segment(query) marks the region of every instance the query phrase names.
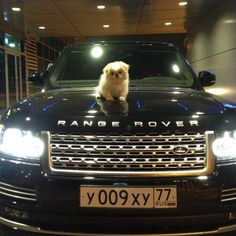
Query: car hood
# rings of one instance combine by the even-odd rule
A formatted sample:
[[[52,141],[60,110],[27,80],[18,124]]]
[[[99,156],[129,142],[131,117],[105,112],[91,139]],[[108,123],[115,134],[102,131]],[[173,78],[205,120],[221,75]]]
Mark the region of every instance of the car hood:
[[[177,89],[173,88],[147,89],[131,89],[125,102],[116,101],[110,102],[103,99],[96,99],[94,95],[94,90],[88,89],[63,89],[53,90],[30,97],[13,106],[2,118],[3,121],[11,126],[16,121],[21,126],[49,130],[54,129],[59,126],[70,128],[74,126],[80,127],[80,121],[122,121],[125,123],[132,121],[159,122],[166,128],[161,122],[165,124],[169,122],[175,126],[177,121],[183,121],[188,124],[192,120],[202,120],[202,127],[211,127],[214,123],[217,127],[223,122],[222,126],[231,123],[230,120],[234,119],[236,105],[228,103],[217,97],[209,94],[203,91],[198,91],[190,89]],[[71,125],[75,121],[75,125]],[[58,124],[59,120],[62,123]]]

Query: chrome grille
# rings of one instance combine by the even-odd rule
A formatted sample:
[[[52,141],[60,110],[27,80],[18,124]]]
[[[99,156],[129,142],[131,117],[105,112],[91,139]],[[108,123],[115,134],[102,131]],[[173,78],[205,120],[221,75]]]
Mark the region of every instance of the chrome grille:
[[[170,171],[172,172],[181,171],[195,171],[205,169],[207,164],[206,151],[206,137],[204,133],[187,133],[183,134],[171,134],[149,135],[76,135],[50,134],[50,152],[49,163],[52,170],[56,171],[89,172],[98,171],[102,173],[113,171],[112,172],[160,172]],[[181,152],[175,151],[177,147]]]

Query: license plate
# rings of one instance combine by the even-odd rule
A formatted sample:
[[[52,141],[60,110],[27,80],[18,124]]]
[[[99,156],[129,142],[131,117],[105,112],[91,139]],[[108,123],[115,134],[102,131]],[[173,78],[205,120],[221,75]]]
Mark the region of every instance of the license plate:
[[[127,187],[93,186],[80,186],[80,207],[111,208],[177,208],[177,195],[176,186],[172,186],[150,187]]]

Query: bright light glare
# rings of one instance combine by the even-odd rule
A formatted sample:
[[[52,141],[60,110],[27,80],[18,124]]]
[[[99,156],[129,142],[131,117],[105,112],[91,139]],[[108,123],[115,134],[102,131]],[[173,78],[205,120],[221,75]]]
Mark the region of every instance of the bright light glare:
[[[168,26],[172,25],[172,22],[165,22],[164,25]]]
[[[176,64],[175,63],[172,67],[172,68],[175,73],[179,73],[180,71],[180,69],[178,65]]]
[[[218,138],[213,142],[212,147],[213,152],[217,157],[224,158],[229,158],[235,156],[236,147],[235,149],[236,144],[236,140],[231,137],[229,133],[230,132],[225,132],[223,137],[219,138]]]
[[[0,151],[6,154],[18,157],[29,158],[39,158],[42,154],[44,150],[44,145],[40,138],[33,136],[31,132],[30,131],[24,132],[18,129],[12,128],[8,128],[10,129],[6,129],[3,135],[2,142],[0,145]]]
[[[209,93],[211,93],[215,95],[225,95],[233,92],[233,91],[227,88],[210,88],[205,90]]]
[[[98,4],[97,9],[103,10],[101,9],[105,9],[105,5],[99,5]]]
[[[101,57],[103,53],[103,49],[101,47],[97,46],[95,47],[91,50],[91,56],[95,58],[100,58]]]
[[[185,1],[181,2],[179,2],[179,6],[186,6],[188,3]]]
[[[15,43],[11,43],[8,45],[12,48],[16,48],[14,47],[16,46]]]
[[[12,7],[12,11],[18,12],[21,11],[21,8],[17,7]]]
[[[235,23],[236,21],[232,19],[229,19],[224,21],[222,22],[228,24]]]
[[[198,176],[197,178],[200,180],[207,180],[209,178],[206,176]]]
[[[88,113],[90,114],[94,114],[98,112],[95,110],[89,110]]]

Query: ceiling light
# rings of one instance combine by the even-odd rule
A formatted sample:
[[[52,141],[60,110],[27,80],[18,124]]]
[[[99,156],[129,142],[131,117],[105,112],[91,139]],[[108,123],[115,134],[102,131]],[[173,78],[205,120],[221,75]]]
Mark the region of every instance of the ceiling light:
[[[100,58],[101,57],[103,53],[103,49],[99,46],[96,46],[92,48],[91,53],[92,57],[96,58]]]
[[[12,11],[18,12],[21,11],[21,8],[17,7],[12,7]]]
[[[101,10],[107,8],[103,5],[99,5],[98,4],[97,9]]]
[[[179,73],[180,71],[180,69],[178,65],[176,64],[175,63],[172,67],[172,69],[175,73]]]
[[[164,25],[168,26],[172,25],[172,22],[165,22]]]
[[[102,28],[109,28],[111,26],[107,24],[106,24],[102,26],[104,27]]]
[[[43,30],[47,27],[43,26],[40,26],[38,28],[41,30]]]
[[[185,1],[181,2],[179,2],[179,6],[186,6],[188,3]]]
[[[11,48],[15,48],[16,44],[15,46],[15,43],[9,43],[9,45]]]

